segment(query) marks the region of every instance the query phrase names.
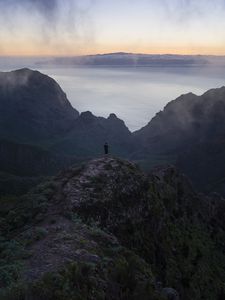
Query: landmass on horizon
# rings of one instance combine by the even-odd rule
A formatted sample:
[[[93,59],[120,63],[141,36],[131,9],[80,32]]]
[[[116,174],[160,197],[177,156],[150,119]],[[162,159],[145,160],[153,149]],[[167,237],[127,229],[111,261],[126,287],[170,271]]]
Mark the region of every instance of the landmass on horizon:
[[[142,66],[146,67],[151,66],[190,66],[217,65],[221,65],[225,64],[225,56],[203,55],[192,55],[170,54],[147,54],[137,53],[117,52],[112,53],[94,54],[89,55],[75,56],[71,56],[54,57],[51,59],[46,61],[46,58],[43,62],[39,62],[36,64],[40,64],[67,65],[92,65],[97,66],[106,65],[114,66],[112,65],[125,66]]]
[[[199,55],[201,54],[193,55],[171,54],[152,54],[121,52],[114,52],[110,53],[102,53],[86,55],[62,56],[56,56],[52,55],[48,56],[0,56],[0,64],[11,65],[16,64],[16,60],[21,60],[21,66],[24,65],[30,66],[32,69],[36,66],[40,67],[53,66],[100,66],[120,66],[153,67],[157,66],[164,67],[177,67],[181,66],[186,67],[190,66],[194,67],[199,66],[199,67],[204,66],[217,66],[217,67],[225,65],[225,55]]]

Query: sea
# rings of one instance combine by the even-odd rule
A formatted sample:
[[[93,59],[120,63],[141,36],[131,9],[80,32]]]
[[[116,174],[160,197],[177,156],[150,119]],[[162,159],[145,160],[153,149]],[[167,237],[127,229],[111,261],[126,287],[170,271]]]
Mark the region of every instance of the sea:
[[[225,85],[225,66],[215,66],[162,67],[109,67],[105,66],[98,67],[94,66],[88,67],[74,66],[70,67],[42,65],[33,65],[23,60],[7,63],[5,59],[0,59],[0,71],[7,71],[24,67],[30,67],[50,76],[57,81],[66,94],[73,107],[77,109],[79,112],[90,111],[97,116],[107,117],[111,113],[115,113],[118,118],[122,119],[131,131],[137,130],[144,126],[154,117],[156,113],[162,110],[168,102],[175,99],[181,95],[191,92],[200,95],[210,89],[220,87]]]

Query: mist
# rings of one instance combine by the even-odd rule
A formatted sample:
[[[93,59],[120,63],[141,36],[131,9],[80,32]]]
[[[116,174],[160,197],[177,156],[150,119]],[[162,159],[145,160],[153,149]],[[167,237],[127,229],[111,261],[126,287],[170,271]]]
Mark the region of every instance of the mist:
[[[77,48],[81,48],[93,42],[94,33],[89,14],[89,10],[95,1],[74,1],[67,0],[63,1],[55,0],[48,1],[40,0],[25,0],[19,1],[13,0],[8,2],[0,0],[0,24],[1,28],[0,33],[0,38],[2,42],[0,46],[0,50],[4,56],[11,53],[10,44],[17,45],[18,48],[13,50],[20,53],[20,48],[22,49],[26,48],[28,53],[30,51],[37,55],[43,51],[50,56],[57,49],[57,54],[68,52],[72,45]]]

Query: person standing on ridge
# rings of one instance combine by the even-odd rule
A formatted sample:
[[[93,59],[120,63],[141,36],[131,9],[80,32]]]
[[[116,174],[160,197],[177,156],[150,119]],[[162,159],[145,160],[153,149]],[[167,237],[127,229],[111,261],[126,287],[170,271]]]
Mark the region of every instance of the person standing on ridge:
[[[107,142],[104,144],[104,152],[106,156],[109,152],[109,146]]]

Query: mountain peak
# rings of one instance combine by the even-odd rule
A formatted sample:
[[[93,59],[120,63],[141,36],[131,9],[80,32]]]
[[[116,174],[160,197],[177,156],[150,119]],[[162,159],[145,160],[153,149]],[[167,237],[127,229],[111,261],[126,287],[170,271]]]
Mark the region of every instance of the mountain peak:
[[[84,111],[86,112],[82,112],[80,115],[79,120],[81,120],[87,122],[92,122],[97,119],[97,117],[93,115],[93,113],[89,111]]]
[[[111,52],[113,53],[109,53],[97,54],[100,56],[115,56],[119,55],[120,56],[133,55],[133,53],[121,52]]]
[[[93,113],[90,111],[84,111],[86,112],[81,112],[80,117],[85,118],[94,117]]]
[[[29,72],[33,73],[31,72],[38,72],[36,71],[35,71],[25,67],[25,68],[18,69],[14,71],[10,71],[13,73],[14,72],[20,73]]]
[[[108,119],[112,119],[113,120],[118,119],[117,115],[115,113],[111,113],[108,117]]]
[[[21,142],[36,142],[41,139],[49,139],[50,137],[57,136],[61,133],[69,129],[79,114],[71,105],[66,96],[56,81],[50,77],[37,71],[34,71],[27,68],[21,69],[9,72],[0,72],[0,100],[1,122],[5,125],[0,127],[0,135],[11,140],[16,140],[18,136],[22,137]]]

